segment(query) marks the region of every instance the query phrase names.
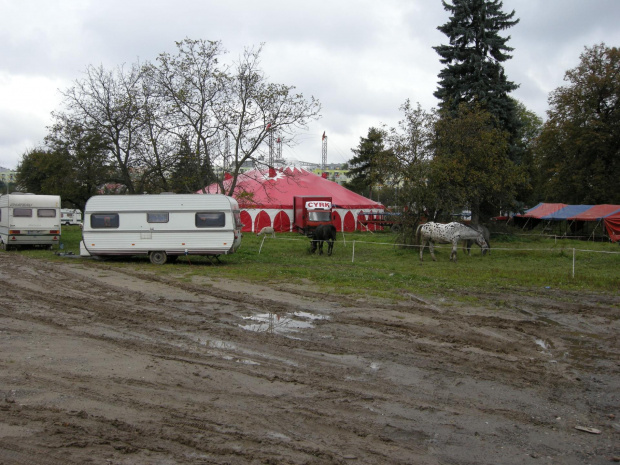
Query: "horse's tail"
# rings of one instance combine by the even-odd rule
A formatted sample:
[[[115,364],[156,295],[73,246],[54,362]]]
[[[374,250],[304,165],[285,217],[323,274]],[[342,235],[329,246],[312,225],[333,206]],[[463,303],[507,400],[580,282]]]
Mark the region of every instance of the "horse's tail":
[[[420,232],[421,228],[423,225],[421,222],[417,227],[415,233],[415,240],[416,244],[419,244],[420,242]]]

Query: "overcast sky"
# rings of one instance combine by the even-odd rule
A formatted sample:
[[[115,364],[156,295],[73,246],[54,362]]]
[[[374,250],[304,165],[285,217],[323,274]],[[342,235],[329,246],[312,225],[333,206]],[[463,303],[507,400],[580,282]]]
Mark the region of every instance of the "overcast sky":
[[[311,162],[321,162],[321,137],[324,131],[328,137],[328,163],[346,162],[370,127],[384,124],[394,126],[401,117],[399,107],[408,99],[428,110],[438,104],[433,96],[441,67],[438,56],[432,47],[448,41],[436,28],[449,20],[440,0],[314,0],[308,3],[289,0],[231,0],[227,2],[207,0],[0,0],[0,167],[15,168],[24,152],[41,144],[51,121],[50,113],[61,108],[60,90],[67,90],[90,64],[112,69],[120,65],[154,60],[162,52],[175,52],[175,42],[186,38],[222,41],[231,61],[238,57],[244,48],[264,44],[261,67],[271,82],[293,86],[307,97],[314,96],[322,103],[322,118],[299,137],[299,144],[292,148],[283,147],[284,157]],[[503,34],[512,36],[508,44],[514,48],[513,58],[504,64],[509,79],[521,86],[513,95],[541,117],[545,117],[549,92],[562,85],[565,72],[577,65],[584,48],[603,42],[610,47],[620,45],[620,0],[503,0],[504,12],[514,11],[521,22]]]

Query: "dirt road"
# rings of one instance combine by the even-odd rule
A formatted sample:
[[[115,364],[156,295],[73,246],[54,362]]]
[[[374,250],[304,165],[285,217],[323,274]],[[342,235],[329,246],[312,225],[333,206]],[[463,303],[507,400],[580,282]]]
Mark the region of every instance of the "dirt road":
[[[620,296],[576,294],[538,288],[507,294],[498,289],[468,297],[468,306],[457,302],[453,290],[430,299],[404,293],[405,301],[379,301],[360,296],[317,295],[309,287],[287,286],[268,287],[214,279],[184,280],[184,267],[179,265],[179,277],[166,277],[100,262],[69,259],[62,263],[33,260],[14,252],[0,253],[0,464],[9,464],[437,464],[606,464],[620,459]]]

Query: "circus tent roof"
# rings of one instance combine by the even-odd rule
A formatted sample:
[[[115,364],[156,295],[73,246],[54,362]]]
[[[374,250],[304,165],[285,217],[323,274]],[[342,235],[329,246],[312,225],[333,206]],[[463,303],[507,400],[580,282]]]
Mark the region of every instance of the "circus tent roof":
[[[615,214],[620,213],[620,205],[600,204],[602,205],[594,205],[589,209],[575,216],[568,218],[575,220],[589,221],[598,220],[609,217]]]
[[[528,210],[522,215],[515,215],[515,217],[525,217],[540,220],[571,221],[604,221],[605,226],[611,240],[615,242],[620,240],[620,205],[601,204],[599,205],[569,205],[558,203],[541,203],[536,206]]]
[[[552,214],[558,211],[567,206],[566,204],[560,203],[540,203],[532,208],[526,211],[521,215],[514,215],[517,216],[539,218]]]
[[[332,202],[335,208],[354,209],[384,209],[383,205],[353,192],[335,182],[326,179],[302,168],[296,167],[286,167],[286,168],[262,170],[253,170],[239,175],[233,196],[239,203],[240,207],[246,209],[258,208],[267,209],[293,209],[293,196],[327,196],[332,198]],[[207,193],[220,193],[219,184],[212,184],[204,188]],[[232,183],[232,178],[224,181],[224,187],[228,192]]]

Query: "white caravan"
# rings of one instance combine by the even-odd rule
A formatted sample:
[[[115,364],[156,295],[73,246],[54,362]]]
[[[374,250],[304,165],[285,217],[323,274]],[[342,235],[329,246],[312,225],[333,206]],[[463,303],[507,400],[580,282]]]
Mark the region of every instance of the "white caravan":
[[[242,237],[239,205],[236,200],[228,196],[217,194],[161,194],[159,195],[101,195],[92,197],[87,201],[84,213],[80,251],[80,256],[148,255],[152,264],[162,264],[173,261],[180,255],[207,255],[216,256],[233,253],[240,247]]]
[[[0,195],[0,247],[5,250],[15,247],[26,246],[39,246],[52,247],[59,244],[61,232],[60,213],[61,200],[59,195],[40,195],[20,193]]]
[[[77,225],[81,224],[82,220],[82,212],[78,209],[61,209],[61,225]]]

